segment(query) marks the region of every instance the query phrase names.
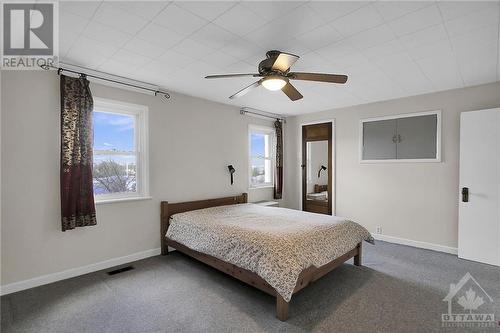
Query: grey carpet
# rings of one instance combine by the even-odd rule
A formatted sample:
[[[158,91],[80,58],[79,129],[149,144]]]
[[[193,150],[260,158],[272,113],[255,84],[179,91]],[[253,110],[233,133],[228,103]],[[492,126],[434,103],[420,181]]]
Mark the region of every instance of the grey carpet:
[[[293,297],[290,307],[290,319],[284,323],[275,319],[275,302],[273,298],[179,253],[163,257],[154,257],[133,263],[134,270],[111,276],[102,271],[1,297],[1,332],[233,332],[302,332],[306,331],[331,332],[425,332],[457,330],[441,328],[441,314],[448,310],[444,301],[450,283],[457,283],[466,272],[470,272],[495,301],[493,310],[500,321],[500,268],[463,260],[451,255],[381,242],[374,246],[364,245],[363,268],[346,263]],[[498,326],[491,331],[500,331]]]

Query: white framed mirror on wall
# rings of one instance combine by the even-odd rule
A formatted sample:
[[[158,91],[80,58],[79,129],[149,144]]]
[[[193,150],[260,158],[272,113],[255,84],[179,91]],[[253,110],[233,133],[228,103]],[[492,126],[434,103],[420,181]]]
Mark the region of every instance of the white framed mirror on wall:
[[[359,139],[359,158],[361,163],[413,162],[441,162],[441,110],[387,116],[363,119],[360,120]]]

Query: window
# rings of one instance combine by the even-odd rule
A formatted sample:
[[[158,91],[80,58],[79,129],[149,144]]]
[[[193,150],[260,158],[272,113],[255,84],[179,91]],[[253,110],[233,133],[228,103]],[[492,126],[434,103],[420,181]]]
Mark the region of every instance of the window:
[[[273,128],[267,127],[260,127],[251,125],[249,129],[249,182],[251,188],[260,187],[273,186],[274,182],[273,181],[274,149],[275,133]]]
[[[96,202],[121,199],[148,197],[148,173],[147,132],[146,128],[147,120],[147,107],[95,98],[94,103],[93,124],[94,128],[93,159],[93,188]]]

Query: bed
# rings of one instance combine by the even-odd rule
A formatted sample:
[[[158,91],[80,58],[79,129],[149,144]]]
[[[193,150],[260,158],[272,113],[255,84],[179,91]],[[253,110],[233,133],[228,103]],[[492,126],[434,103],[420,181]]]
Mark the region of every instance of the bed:
[[[357,266],[361,265],[362,241],[374,242],[368,231],[356,223],[337,217],[273,207],[266,207],[247,203],[247,193],[238,196],[178,203],[169,203],[164,200],[161,204],[161,249],[163,255],[167,255],[170,247],[209,265],[275,297],[277,318],[284,321],[288,318],[289,301],[294,294],[351,258]]]

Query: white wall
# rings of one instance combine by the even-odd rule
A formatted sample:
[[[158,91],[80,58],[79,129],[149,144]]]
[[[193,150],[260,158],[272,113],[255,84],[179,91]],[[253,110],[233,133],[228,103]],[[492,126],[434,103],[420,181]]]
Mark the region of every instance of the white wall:
[[[103,204],[97,206],[98,225],[64,232],[60,232],[59,177],[60,131],[59,80],[55,72],[33,71],[3,71],[1,79],[1,177],[2,181],[1,284],[3,285],[156,248],[160,247],[159,220],[160,200],[179,201],[211,198],[249,192],[249,201],[272,199],[272,189],[248,190],[248,124],[272,125],[269,121],[240,115],[237,108],[175,93],[170,100],[100,85],[90,84],[94,96],[147,105],[149,109],[150,190],[153,200]],[[227,164],[231,164],[236,168],[235,184],[231,187]]]
[[[287,133],[285,145],[290,149],[285,157],[287,167],[285,175],[285,206],[298,209],[300,205],[300,158],[299,154],[300,140],[300,124],[309,121],[335,118],[336,130],[336,214],[350,218],[367,227],[370,231],[375,232],[376,226],[381,226],[383,234],[396,237],[457,248],[459,186],[458,181],[459,155],[459,116],[462,111],[491,108],[500,106],[500,83],[485,85],[351,107],[315,113],[287,119]],[[360,164],[358,156],[359,152],[359,120],[363,118],[442,109],[442,139],[443,163],[426,163]]]

